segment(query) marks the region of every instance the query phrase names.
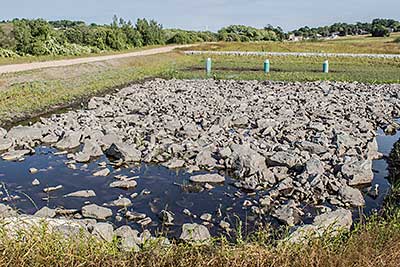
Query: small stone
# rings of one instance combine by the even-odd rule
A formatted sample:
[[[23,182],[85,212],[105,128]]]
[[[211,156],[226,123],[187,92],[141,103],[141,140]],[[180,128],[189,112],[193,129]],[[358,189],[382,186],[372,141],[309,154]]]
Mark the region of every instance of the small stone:
[[[29,171],[31,174],[36,174],[38,171],[38,169],[34,168],[30,168]]]
[[[40,185],[40,181],[38,179],[34,179],[32,182],[33,187],[34,186],[36,186]]]
[[[142,213],[127,211],[125,215],[128,220],[136,221],[146,218],[147,216],[146,214]]]
[[[47,193],[62,189],[63,187],[62,185],[58,185],[54,187],[48,187],[43,189],[44,192]]]
[[[200,219],[204,221],[211,222],[212,218],[212,215],[208,213],[205,213],[201,215],[200,218]]]
[[[132,205],[132,202],[127,198],[121,198],[113,201],[113,205],[119,207],[128,207]]]
[[[129,180],[127,181],[116,181],[110,184],[110,187],[114,188],[118,188],[127,189],[133,188],[137,186],[137,182],[134,180]]]
[[[221,228],[227,231],[230,230],[230,225],[229,223],[225,221],[221,221],[219,224],[220,228]]]
[[[147,218],[142,219],[136,222],[139,224],[143,227],[148,225],[152,223],[152,219],[149,217],[145,217]]]
[[[104,168],[106,169],[103,169],[94,173],[93,172],[93,176],[100,177],[98,176],[102,176],[104,177],[109,175],[110,174],[110,170],[108,168]]]

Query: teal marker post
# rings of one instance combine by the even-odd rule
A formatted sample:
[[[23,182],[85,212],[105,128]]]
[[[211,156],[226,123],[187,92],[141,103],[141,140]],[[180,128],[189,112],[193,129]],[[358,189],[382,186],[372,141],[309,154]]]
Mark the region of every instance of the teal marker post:
[[[264,71],[266,74],[270,72],[270,62],[268,59],[264,61]]]
[[[325,73],[329,73],[329,61],[327,60],[325,60],[323,64],[323,72]]]
[[[207,75],[210,75],[212,70],[212,62],[211,58],[207,58],[206,63],[206,71]]]

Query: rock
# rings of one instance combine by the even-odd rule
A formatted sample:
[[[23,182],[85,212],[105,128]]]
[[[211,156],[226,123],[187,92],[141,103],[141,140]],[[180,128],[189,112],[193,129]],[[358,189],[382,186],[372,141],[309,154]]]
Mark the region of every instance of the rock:
[[[113,205],[119,207],[128,207],[132,205],[132,202],[127,198],[120,198],[118,199],[113,201]]]
[[[111,183],[110,186],[110,187],[114,188],[118,188],[127,189],[133,188],[137,186],[137,182],[134,180],[125,180],[121,181],[116,181]]]
[[[187,223],[182,225],[182,232],[180,236],[180,239],[188,242],[203,242],[208,240],[211,238],[210,234],[208,230],[205,226],[194,223],[192,224]]]
[[[363,196],[360,190],[351,187],[346,185],[343,185],[339,190],[339,194],[342,198],[345,203],[349,203],[351,205],[355,207],[360,207],[365,205],[365,201]]]
[[[102,207],[95,204],[91,204],[82,207],[82,215],[87,218],[92,218],[100,220],[104,220],[107,218],[112,216],[112,210],[108,208]]]
[[[7,130],[5,130],[5,129],[0,127],[0,138],[2,138],[6,136],[7,134]]]
[[[147,217],[147,215],[143,213],[142,213],[127,211],[126,214],[125,213],[127,219],[130,220],[134,221],[138,221]]]
[[[217,162],[213,157],[211,151],[207,150],[203,150],[197,154],[195,161],[196,161],[197,166],[209,168],[215,167],[217,163]]]
[[[93,227],[92,233],[93,235],[102,239],[108,242],[111,242],[113,239],[113,227],[111,224],[107,223],[99,222],[100,223],[96,223]]]
[[[192,123],[189,123],[183,126],[183,130],[186,136],[190,138],[195,139],[199,137],[200,132],[196,124]]]
[[[82,134],[80,131],[76,131],[74,132],[67,132],[64,136],[55,146],[57,149],[64,150],[72,149],[78,147],[80,144],[80,140],[82,136]]]
[[[36,186],[40,185],[40,181],[38,179],[34,179],[31,184],[34,186]]]
[[[369,184],[372,182],[373,178],[372,165],[372,161],[370,160],[364,160],[360,161],[351,161],[347,162],[342,166],[341,171],[345,178],[348,179],[348,184],[352,186],[365,184]]]
[[[138,246],[142,243],[141,242],[140,238],[138,237],[139,233],[137,230],[133,230],[130,226],[124,225],[115,230],[114,233],[120,240],[120,246],[123,251],[128,251],[126,252],[132,251],[136,252],[140,251],[140,247]]]
[[[40,140],[42,136],[42,131],[41,129],[28,126],[18,126],[14,127],[8,132],[6,136],[15,140],[22,141],[29,141]]]
[[[295,243],[306,242],[310,241],[311,236],[317,238],[323,235],[335,236],[342,230],[350,230],[352,223],[352,215],[350,211],[340,208],[335,211],[328,212],[318,216],[314,218],[313,224],[307,225],[302,226],[297,228],[293,232],[289,237],[289,241]]]
[[[233,152],[231,156],[236,175],[240,178],[242,178],[250,176],[254,176],[258,178],[262,181],[265,181],[271,184],[275,184],[275,178],[272,172],[267,168],[266,161],[265,157],[264,157],[254,150],[250,148],[248,144],[244,145],[232,145],[231,148]]]
[[[170,169],[175,169],[184,167],[185,163],[185,161],[183,160],[177,159],[173,159],[167,162],[168,163],[163,164],[164,166]]]
[[[302,141],[298,143],[298,147],[303,150],[310,152],[312,154],[316,154],[320,155],[325,153],[329,150],[327,148],[319,144],[313,142],[307,141]]]
[[[84,145],[82,151],[82,153],[90,156],[91,157],[99,157],[103,155],[103,152],[99,144],[91,140],[85,140]]]
[[[230,225],[229,223],[225,221],[221,221],[219,224],[219,227],[225,230],[225,231],[229,231],[230,229]]]
[[[14,151],[10,151],[3,154],[2,155],[2,159],[8,161],[16,161],[21,159],[26,155],[30,154],[32,152],[29,150],[16,150]]]
[[[274,211],[272,214],[272,216],[279,220],[281,222],[289,226],[293,226],[297,224],[300,220],[299,214],[298,214],[297,210],[292,207],[289,205],[284,205],[274,210]]]
[[[145,218],[137,221],[138,225],[139,224],[143,227],[147,226],[152,223],[152,219],[149,217],[147,217]]]
[[[55,217],[56,215],[56,213],[54,209],[51,209],[45,206],[46,207],[44,207],[36,212],[34,215],[38,217],[51,218]]]
[[[200,218],[200,219],[204,221],[211,222],[212,218],[212,215],[208,213],[205,213],[201,215]]]
[[[48,187],[43,189],[44,192],[47,193],[48,193],[62,189],[63,187],[62,185],[58,185],[54,187]]]
[[[8,138],[0,137],[0,151],[4,151],[7,150],[13,146],[13,143],[12,139]]]
[[[290,168],[293,168],[298,162],[298,156],[295,155],[295,154],[285,151],[281,151],[274,153],[268,160],[268,164],[271,166],[282,166]]]
[[[312,176],[321,175],[325,172],[324,165],[318,158],[311,158],[306,162],[305,171],[308,174]]]
[[[111,173],[109,169],[107,168],[100,170],[94,173],[93,172],[93,176],[99,177],[102,176],[104,177],[109,175]]]
[[[71,197],[86,198],[95,197],[96,195],[95,191],[91,190],[81,190],[74,192],[64,195],[64,197]]]
[[[115,144],[115,143],[110,146],[110,148],[105,151],[105,154],[110,157],[117,159],[121,159],[126,162],[140,162],[141,160],[141,152],[135,148],[135,147],[123,144]]]
[[[39,171],[35,168],[30,168],[29,171],[31,174],[35,174]]]
[[[3,219],[7,217],[14,217],[18,214],[17,213],[15,210],[8,206],[4,204],[0,203],[0,218]]]
[[[86,154],[82,152],[79,152],[75,154],[73,158],[76,162],[81,163],[85,163],[90,161],[90,155],[88,154]]]
[[[201,174],[203,175],[198,175],[192,176],[188,179],[192,182],[201,183],[222,183],[225,181],[225,177],[222,176],[218,174]]]

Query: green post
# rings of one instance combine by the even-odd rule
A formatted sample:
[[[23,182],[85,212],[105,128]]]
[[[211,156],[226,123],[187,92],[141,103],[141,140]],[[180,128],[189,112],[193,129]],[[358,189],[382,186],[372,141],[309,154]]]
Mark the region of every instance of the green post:
[[[212,70],[212,62],[211,58],[207,58],[206,63],[206,71],[207,75],[210,75]]]
[[[265,60],[264,65],[264,71],[266,74],[270,72],[270,62],[267,58],[267,60]]]
[[[325,73],[329,73],[329,61],[327,60],[325,60],[323,64],[323,72]]]

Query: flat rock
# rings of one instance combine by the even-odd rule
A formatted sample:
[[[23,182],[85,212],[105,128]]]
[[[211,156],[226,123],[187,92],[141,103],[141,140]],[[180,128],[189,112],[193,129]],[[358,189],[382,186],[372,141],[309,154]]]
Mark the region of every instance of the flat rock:
[[[107,176],[111,173],[109,169],[107,168],[100,170],[94,173],[93,172],[93,176],[99,177],[101,176],[105,177],[103,176]]]
[[[105,151],[105,154],[110,157],[117,159],[121,159],[126,162],[140,162],[141,160],[141,152],[133,146],[132,145],[120,144],[115,144],[115,143],[110,146],[110,148]]]
[[[32,152],[29,150],[16,150],[14,151],[10,151],[3,154],[2,155],[2,159],[4,160],[11,161],[15,161],[19,160],[25,156],[26,155],[30,154]]]
[[[111,242],[113,238],[113,227],[111,224],[107,223],[99,222],[100,223],[96,223],[93,227],[92,234],[93,235],[102,239],[108,242]]]
[[[222,183],[225,181],[225,177],[222,176],[218,174],[201,174],[203,175],[198,175],[192,176],[188,179],[192,182],[203,183]]]
[[[345,178],[348,179],[348,184],[352,186],[358,185],[369,184],[372,182],[373,178],[372,165],[372,161],[370,160],[363,160],[359,161],[351,161],[346,163],[342,166],[341,171]]]
[[[45,206],[46,207],[44,207],[37,211],[34,215],[38,217],[51,218],[55,217],[56,215],[56,213],[54,209],[51,209]]]
[[[82,207],[82,214],[84,217],[97,219],[101,220],[105,220],[107,218],[112,216],[112,210],[108,208],[102,207],[95,204],[91,204]]]
[[[137,186],[137,182],[134,180],[123,180],[121,181],[116,181],[111,183],[110,186],[110,187],[117,188],[128,189],[133,188]]]
[[[64,197],[71,197],[86,198],[95,197],[96,195],[95,191],[91,190],[81,190],[74,192],[64,195]]]

